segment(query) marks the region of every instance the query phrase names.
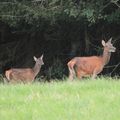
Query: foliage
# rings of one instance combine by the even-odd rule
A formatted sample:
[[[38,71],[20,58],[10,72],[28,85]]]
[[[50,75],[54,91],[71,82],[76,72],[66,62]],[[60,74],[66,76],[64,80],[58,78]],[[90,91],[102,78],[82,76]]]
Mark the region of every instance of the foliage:
[[[70,20],[75,19],[79,21],[79,20],[83,19],[86,24],[86,22],[89,24],[94,24],[100,21],[101,20],[105,20],[109,22],[113,22],[117,21],[119,23],[120,16],[118,0],[111,0],[113,1],[106,0],[108,1],[100,0],[90,0],[92,1],[86,0],[87,1],[81,0],[66,0],[68,1],[62,0],[13,0],[9,2],[9,0],[4,1],[2,0],[0,2],[0,20],[5,22],[11,26],[18,27],[25,25],[23,26],[26,28],[33,26],[36,28],[38,28],[42,27],[45,23],[45,21],[49,22],[52,24],[61,19],[64,20]]]
[[[4,82],[4,78],[0,73],[0,83],[3,83]]]
[[[62,62],[63,60],[67,63],[69,59],[74,56],[92,55],[96,55],[96,49],[93,51],[94,48],[99,48],[96,46],[100,46],[100,42],[101,38],[106,40],[112,36],[116,42],[114,42],[116,47],[119,48],[119,39],[120,11],[120,4],[119,0],[61,0],[0,0],[0,23],[6,23],[1,27],[0,38],[1,44],[5,44],[1,46],[1,59],[2,63],[1,68],[8,68],[13,62],[13,66],[18,67],[16,66],[24,67],[33,65],[29,62],[31,58],[34,54],[40,55],[40,52],[44,52],[48,63],[50,66],[49,61],[51,64],[51,55],[53,59],[57,55]],[[53,64],[51,67],[46,65],[45,72],[48,71],[47,74],[49,78],[53,77],[62,78],[64,69],[61,67],[64,65],[58,63],[57,71],[55,68],[57,65]],[[116,56],[117,59],[113,59],[112,65],[118,64],[119,60],[119,51],[118,49]],[[10,48],[10,51],[14,51],[16,53],[12,55],[12,59],[6,51],[5,48]],[[18,42],[18,47],[15,51],[15,46],[17,46],[16,42]],[[110,67],[109,70],[107,68],[107,73],[109,73]],[[66,66],[66,74],[68,70]],[[111,70],[114,68],[112,66]],[[60,55],[62,52],[62,56]]]
[[[62,79],[64,75],[64,71],[65,71],[63,64],[62,64],[61,60],[60,60],[57,58],[58,59],[54,59],[53,62],[52,66],[48,68],[47,73],[47,74],[48,79],[53,79],[57,78],[58,79]]]

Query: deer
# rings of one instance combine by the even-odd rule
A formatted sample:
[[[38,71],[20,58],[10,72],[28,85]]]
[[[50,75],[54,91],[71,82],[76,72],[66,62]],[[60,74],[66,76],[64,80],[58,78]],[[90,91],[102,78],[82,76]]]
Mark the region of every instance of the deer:
[[[43,58],[43,54],[41,57],[37,58],[35,56],[33,57],[35,62],[35,64],[33,68],[12,68],[8,70],[5,71],[5,75],[7,79],[8,82],[23,82],[24,83],[33,82],[35,78],[39,72],[41,68],[42,65],[44,65]]]
[[[103,39],[101,42],[103,46],[103,50],[104,48],[102,55],[98,56],[93,56],[83,57],[85,56],[81,57],[75,57],[70,60],[67,64],[69,72],[69,79],[72,80],[74,80],[72,79],[76,76],[78,79],[82,79],[82,77],[92,76],[92,79],[95,79],[98,74],[101,73],[105,65],[110,61],[111,53],[116,51],[116,49],[111,42],[112,40],[112,38],[110,38],[106,43]]]

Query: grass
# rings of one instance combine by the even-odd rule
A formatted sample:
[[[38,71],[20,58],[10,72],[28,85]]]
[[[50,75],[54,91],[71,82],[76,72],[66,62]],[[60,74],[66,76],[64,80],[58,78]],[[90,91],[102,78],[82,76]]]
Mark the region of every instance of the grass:
[[[12,85],[4,84],[0,84],[0,120],[119,120],[120,118],[120,81],[116,79],[115,80],[110,78],[105,78],[101,77],[103,78],[97,78],[97,80],[92,80],[88,79],[84,81],[80,81],[76,80],[72,82],[68,81],[70,80],[60,82],[44,83],[40,83],[36,82],[32,84],[20,84]]]

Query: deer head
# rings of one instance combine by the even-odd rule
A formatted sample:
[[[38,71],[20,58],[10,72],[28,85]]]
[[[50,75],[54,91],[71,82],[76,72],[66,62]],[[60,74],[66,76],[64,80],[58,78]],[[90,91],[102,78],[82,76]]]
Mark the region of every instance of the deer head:
[[[36,62],[36,64],[40,65],[44,65],[43,58],[43,54],[41,57],[37,58],[35,56],[33,57],[35,62]]]
[[[116,50],[116,49],[111,42],[112,40],[112,38],[111,38],[105,43],[104,39],[103,41],[102,39],[102,45],[105,47],[103,48],[107,48],[105,49],[109,52],[115,52]]]

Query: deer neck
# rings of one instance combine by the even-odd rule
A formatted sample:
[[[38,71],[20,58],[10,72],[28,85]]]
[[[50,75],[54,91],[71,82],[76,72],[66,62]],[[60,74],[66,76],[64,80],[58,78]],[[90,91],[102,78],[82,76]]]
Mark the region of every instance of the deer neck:
[[[35,76],[38,74],[41,68],[41,65],[40,65],[36,63],[34,67],[33,68],[33,69]]]
[[[102,57],[103,61],[103,65],[106,65],[109,61],[111,56],[111,52],[110,52],[106,49],[104,48],[103,54]]]

